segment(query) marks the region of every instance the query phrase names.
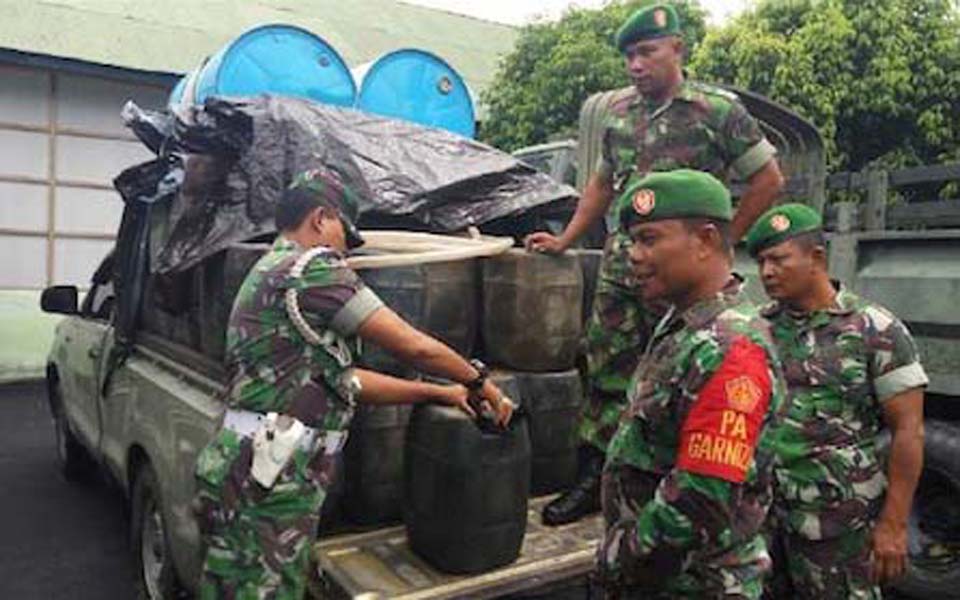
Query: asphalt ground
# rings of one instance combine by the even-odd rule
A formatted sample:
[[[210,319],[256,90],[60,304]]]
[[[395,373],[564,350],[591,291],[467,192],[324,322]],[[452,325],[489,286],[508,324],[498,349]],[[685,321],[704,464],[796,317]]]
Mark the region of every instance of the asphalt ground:
[[[121,492],[101,481],[81,484],[67,483],[57,468],[53,430],[42,383],[0,385],[0,545],[0,600],[129,600],[134,598],[132,558],[129,551],[127,518]]]

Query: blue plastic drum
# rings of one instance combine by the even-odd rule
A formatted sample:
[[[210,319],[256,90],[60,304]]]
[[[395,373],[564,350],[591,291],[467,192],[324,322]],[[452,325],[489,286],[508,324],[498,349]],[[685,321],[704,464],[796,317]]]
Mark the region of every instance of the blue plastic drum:
[[[180,105],[183,98],[184,93],[190,74],[186,74],[179,80],[172,90],[168,98],[167,107],[171,110]]]
[[[198,75],[193,96],[194,103],[201,103],[210,95],[237,96],[248,96],[266,93],[304,98],[323,103],[342,106],[353,106],[356,95],[356,86],[347,65],[336,51],[321,38],[303,29],[288,25],[266,25],[249,30],[228,44],[203,65]]]
[[[356,107],[372,113],[445,129],[467,137],[475,136],[475,113],[471,95],[463,79],[448,63],[431,53],[416,49],[401,49],[381,56],[363,74]]]

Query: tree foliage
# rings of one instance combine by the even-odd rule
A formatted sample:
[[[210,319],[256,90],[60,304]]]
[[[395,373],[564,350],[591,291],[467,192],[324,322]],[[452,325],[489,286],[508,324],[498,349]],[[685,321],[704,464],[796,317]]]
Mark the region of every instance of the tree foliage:
[[[751,11],[708,33],[690,67],[697,77],[746,87],[788,105],[815,122],[825,139],[831,168],[857,170],[867,166],[903,166],[957,159],[960,146],[960,50],[956,4],[951,0],[763,0]]]
[[[481,126],[481,138],[486,142],[506,150],[544,142],[563,136],[575,136],[580,105],[590,94],[619,87],[629,84],[623,60],[613,43],[615,32],[626,18],[639,7],[652,4],[655,0],[629,0],[609,4],[600,10],[576,9],[568,11],[559,21],[534,23],[523,28],[513,51],[502,60],[493,82],[481,97],[488,110],[488,118]],[[685,29],[684,35],[688,50],[694,51],[705,34],[705,12],[696,0],[681,0],[674,3]]]
[[[817,125],[825,139],[831,169],[858,170],[868,165],[901,166],[960,160],[960,23],[956,0],[759,0],[754,7],[719,28],[705,29],[704,12],[697,0],[686,0],[675,3],[686,27],[690,74],[698,79],[729,83],[761,93],[794,109]],[[611,42],[616,29],[631,12],[653,0],[632,0],[610,4],[599,10],[574,9],[555,23],[536,23],[523,28],[515,50],[503,60],[494,81],[483,96],[490,114],[481,131],[483,140],[508,150],[575,134],[580,103],[592,93],[628,84],[624,63]]]

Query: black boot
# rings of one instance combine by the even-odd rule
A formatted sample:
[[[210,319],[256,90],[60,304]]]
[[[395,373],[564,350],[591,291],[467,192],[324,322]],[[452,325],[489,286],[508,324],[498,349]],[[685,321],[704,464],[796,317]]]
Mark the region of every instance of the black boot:
[[[578,480],[572,488],[546,505],[542,513],[542,522],[546,525],[560,525],[577,521],[584,516],[600,510],[600,481],[605,459],[604,453],[592,446],[585,446],[579,448]]]

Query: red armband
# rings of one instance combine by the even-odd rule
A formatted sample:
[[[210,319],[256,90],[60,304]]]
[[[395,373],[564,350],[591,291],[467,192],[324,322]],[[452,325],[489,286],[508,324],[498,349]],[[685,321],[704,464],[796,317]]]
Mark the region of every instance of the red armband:
[[[762,424],[769,405],[772,384],[764,348],[741,336],[735,340],[727,352],[723,362],[700,391],[683,424],[676,465],[679,470],[713,477],[740,484],[745,480],[750,467]]]

